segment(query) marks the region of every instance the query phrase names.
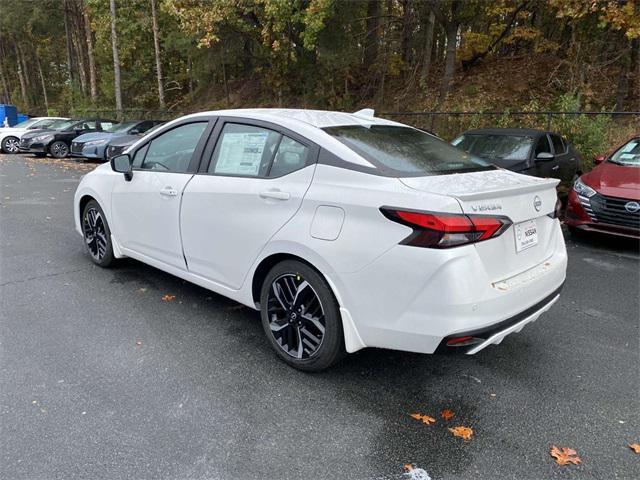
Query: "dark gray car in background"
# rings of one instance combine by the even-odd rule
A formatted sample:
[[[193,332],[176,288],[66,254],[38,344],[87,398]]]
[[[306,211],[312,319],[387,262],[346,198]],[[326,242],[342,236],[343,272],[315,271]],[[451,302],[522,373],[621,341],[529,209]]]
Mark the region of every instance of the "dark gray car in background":
[[[451,142],[454,146],[503,168],[524,174],[541,177],[549,177],[561,179],[561,190],[567,189],[582,172],[582,160],[580,156],[568,141],[554,132],[534,129],[506,128],[492,128],[490,129],[477,129],[466,131]]]

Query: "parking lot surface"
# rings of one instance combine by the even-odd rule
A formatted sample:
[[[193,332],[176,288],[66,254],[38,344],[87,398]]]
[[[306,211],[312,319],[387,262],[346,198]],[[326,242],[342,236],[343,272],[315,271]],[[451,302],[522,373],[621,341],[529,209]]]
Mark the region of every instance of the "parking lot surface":
[[[640,478],[640,458],[627,445],[640,442],[639,257],[636,243],[607,238],[566,239],[569,256],[568,278],[560,300],[538,321],[475,356],[429,356],[371,349],[352,355],[332,370],[310,375],[291,369],[277,359],[264,338],[257,312],[133,260],[124,260],[114,269],[101,269],[91,263],[73,226],[72,199],[79,178],[96,165],[3,155],[0,164],[0,479],[404,479],[403,464],[415,464],[434,479]],[[581,465],[557,466],[548,453],[552,445],[574,448],[582,460]],[[447,429],[461,424],[475,430],[469,442],[453,436]],[[429,426],[410,417],[411,412],[431,415],[437,422]],[[448,408],[456,415],[446,422],[439,414]]]

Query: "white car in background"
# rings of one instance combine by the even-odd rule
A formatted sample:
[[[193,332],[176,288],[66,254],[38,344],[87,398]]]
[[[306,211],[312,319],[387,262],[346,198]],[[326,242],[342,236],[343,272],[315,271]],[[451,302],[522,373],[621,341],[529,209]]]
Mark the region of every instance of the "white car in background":
[[[55,122],[68,120],[67,118],[59,117],[35,117],[24,121],[12,127],[8,127],[0,128],[0,150],[4,153],[18,153],[19,149],[19,142],[23,134],[34,130],[50,128]]]
[[[249,109],[195,113],[168,123],[84,177],[75,194],[74,209],[76,229],[83,237],[93,262],[106,267],[118,258],[131,257],[259,310],[266,336],[278,355],[295,368],[312,371],[331,366],[345,354],[370,346],[425,353],[450,350],[473,354],[535,320],[557,300],[566,275],[567,255],[559,221],[555,216],[557,180],[536,178],[496,168],[418,129],[375,117],[371,109],[354,113],[276,109]]]

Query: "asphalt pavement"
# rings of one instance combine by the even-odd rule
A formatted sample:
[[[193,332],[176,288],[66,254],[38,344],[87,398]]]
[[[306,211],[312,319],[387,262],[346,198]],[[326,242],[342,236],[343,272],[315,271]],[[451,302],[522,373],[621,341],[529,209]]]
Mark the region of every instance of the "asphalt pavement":
[[[257,312],[136,261],[126,260],[110,270],[96,267],[90,261],[73,226],[72,199],[79,177],[96,165],[57,161],[0,155],[0,479],[402,479],[404,463],[423,469],[433,479],[640,479],[640,458],[627,445],[640,442],[640,334],[639,257],[637,244],[604,237],[567,238],[569,262],[567,283],[559,301],[538,321],[475,356],[420,355],[373,349],[353,354],[335,368],[319,374],[298,373],[277,359],[263,336]],[[552,445],[575,448],[583,463],[559,467],[548,454]],[[448,428],[462,425],[474,429],[469,441],[453,436]],[[411,412],[433,416],[437,423],[427,425],[410,417]],[[446,408],[456,416],[446,421],[439,415]]]

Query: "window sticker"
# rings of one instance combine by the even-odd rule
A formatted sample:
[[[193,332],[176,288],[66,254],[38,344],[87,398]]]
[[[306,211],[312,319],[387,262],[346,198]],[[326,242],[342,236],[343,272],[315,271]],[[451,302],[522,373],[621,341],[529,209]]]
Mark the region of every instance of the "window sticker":
[[[621,153],[625,153],[625,154],[633,151],[634,149],[638,144],[638,142],[631,141],[626,145],[623,148]]]
[[[265,131],[260,132],[228,133],[224,133],[221,143],[218,159],[215,169],[215,173],[258,176],[263,154],[269,133]]]

